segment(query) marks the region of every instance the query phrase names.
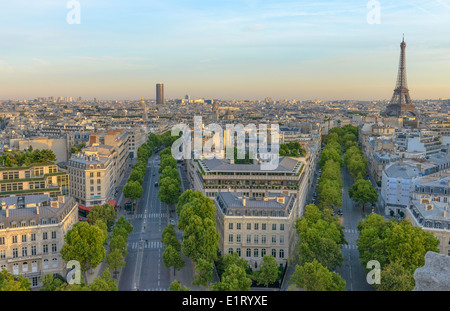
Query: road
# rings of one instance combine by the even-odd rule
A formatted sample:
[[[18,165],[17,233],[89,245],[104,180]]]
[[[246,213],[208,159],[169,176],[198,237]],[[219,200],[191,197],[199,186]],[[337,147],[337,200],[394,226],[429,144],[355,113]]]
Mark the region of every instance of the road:
[[[358,222],[366,217],[371,211],[367,206],[364,212],[361,207],[356,205],[351,199],[348,194],[348,188],[352,186],[353,181],[346,168],[342,168],[341,172],[343,183],[343,191],[342,206],[343,214],[341,217],[341,224],[345,227],[344,234],[348,245],[343,245],[342,252],[344,259],[344,266],[335,270],[346,280],[346,291],[374,291],[373,287],[366,282],[366,273],[363,267],[359,261],[359,255],[356,244],[356,240],[359,236],[357,229]]]
[[[163,252],[163,245],[161,242],[161,234],[163,229],[167,226],[168,222],[167,210],[161,203],[157,197],[159,188],[154,185],[159,178],[158,170],[160,161],[159,154],[154,154],[148,161],[143,187],[143,195],[138,204],[135,211],[128,219],[135,229],[129,236],[126,261],[126,265],[122,270],[119,285],[119,291],[146,291],[150,290],[155,291],[159,291],[168,290],[171,281],[169,269],[164,267],[161,256]]]

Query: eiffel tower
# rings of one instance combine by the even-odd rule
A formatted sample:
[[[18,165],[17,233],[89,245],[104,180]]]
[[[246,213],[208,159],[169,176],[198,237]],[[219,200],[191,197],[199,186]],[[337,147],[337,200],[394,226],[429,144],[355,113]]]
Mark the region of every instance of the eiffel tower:
[[[397,80],[393,95],[391,100],[385,111],[386,115],[403,117],[408,115],[417,116],[417,112],[415,106],[412,104],[407,85],[406,73],[405,56],[406,43],[404,41],[404,36],[403,40],[400,45],[401,49],[399,68]]]

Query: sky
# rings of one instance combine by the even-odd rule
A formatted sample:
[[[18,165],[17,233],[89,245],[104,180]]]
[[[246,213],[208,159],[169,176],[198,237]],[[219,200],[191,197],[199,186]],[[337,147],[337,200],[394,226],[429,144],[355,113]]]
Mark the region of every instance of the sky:
[[[183,98],[187,93],[192,98],[201,98],[249,100],[269,98],[275,99],[372,100],[390,99],[396,82],[402,36],[405,35],[408,85],[412,99],[450,98],[450,0],[418,1],[403,0],[287,1],[255,0],[0,0],[0,99],[30,99],[38,97],[63,96],[104,99],[154,99],[156,95],[155,83],[165,83],[165,98]],[[79,3],[79,24],[67,22],[76,12],[71,2]]]

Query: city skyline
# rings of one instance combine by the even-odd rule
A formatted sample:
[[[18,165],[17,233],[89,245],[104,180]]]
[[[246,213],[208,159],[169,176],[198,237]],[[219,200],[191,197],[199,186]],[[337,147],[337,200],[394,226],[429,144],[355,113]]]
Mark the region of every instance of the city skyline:
[[[166,85],[165,98],[184,98],[185,94],[190,94],[192,98],[212,98],[246,100],[262,100],[267,97],[277,100],[289,99],[346,100],[389,100],[395,85],[398,61],[398,47],[404,33],[407,46],[406,60],[409,86],[412,100],[449,98],[450,42],[443,40],[448,36],[450,5],[447,1],[380,1],[380,24],[371,24],[366,20],[370,10],[366,1],[357,4],[347,1],[336,3],[325,1],[315,3],[282,1],[214,1],[209,3],[173,1],[137,1],[130,3],[123,1],[80,1],[81,24],[70,24],[65,20],[68,13],[67,1],[46,0],[35,4],[20,0],[13,3],[0,3],[0,25],[3,52],[0,61],[1,99],[24,99],[53,96],[95,98],[100,100],[156,98],[154,85],[160,81]]]

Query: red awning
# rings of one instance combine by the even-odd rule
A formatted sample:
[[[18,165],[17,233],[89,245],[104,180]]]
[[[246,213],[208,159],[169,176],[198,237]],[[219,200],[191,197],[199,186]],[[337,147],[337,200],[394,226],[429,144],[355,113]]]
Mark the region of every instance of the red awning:
[[[90,211],[92,208],[92,206],[90,206],[88,207],[80,204],[78,205],[79,209],[87,211]]]

